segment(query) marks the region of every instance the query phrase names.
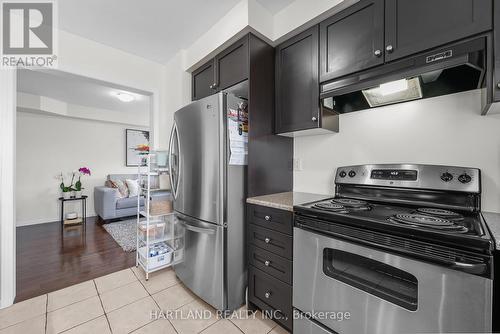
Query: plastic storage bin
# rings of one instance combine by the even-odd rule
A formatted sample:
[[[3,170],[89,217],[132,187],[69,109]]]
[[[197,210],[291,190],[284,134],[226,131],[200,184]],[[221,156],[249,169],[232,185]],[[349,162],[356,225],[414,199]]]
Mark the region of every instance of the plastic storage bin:
[[[146,247],[139,248],[139,253],[141,261],[146,268],[147,265],[148,270],[153,270],[157,268],[165,266],[171,263],[173,255],[173,250],[166,243],[162,243],[150,247],[149,252],[147,252]]]
[[[146,240],[147,236],[149,235],[150,242],[151,241],[160,240],[166,237],[166,232],[165,234],[166,227],[166,223],[160,220],[156,221],[154,221],[150,222],[149,226],[147,226],[146,222],[141,222],[138,226],[139,234],[142,240]]]

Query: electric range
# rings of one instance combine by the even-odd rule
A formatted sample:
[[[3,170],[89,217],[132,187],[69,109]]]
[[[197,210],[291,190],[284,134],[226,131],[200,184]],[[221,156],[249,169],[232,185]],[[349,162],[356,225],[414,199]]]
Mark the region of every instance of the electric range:
[[[479,212],[454,211],[426,206],[396,205],[356,199],[339,197],[321,201],[308,203],[294,207],[294,211],[299,215],[317,218],[325,223],[329,222],[343,224],[365,229],[409,237],[419,240],[427,241],[491,255],[494,248],[493,242],[482,216]],[[325,229],[327,232],[332,230],[329,226],[320,223],[314,224],[315,220],[311,220],[309,226],[313,228]],[[336,204],[340,201],[355,201],[361,205],[355,207]],[[307,226],[309,221],[299,217],[297,222]]]
[[[351,166],[338,168],[335,179],[335,196],[328,199],[295,206],[294,251],[294,281],[293,304],[298,311],[307,315],[296,320],[293,326],[302,333],[341,333],[464,332],[489,332],[492,326],[493,262],[494,242],[480,212],[481,194],[480,169],[446,166],[405,164]],[[316,310],[350,310],[358,321],[341,321],[314,317]]]

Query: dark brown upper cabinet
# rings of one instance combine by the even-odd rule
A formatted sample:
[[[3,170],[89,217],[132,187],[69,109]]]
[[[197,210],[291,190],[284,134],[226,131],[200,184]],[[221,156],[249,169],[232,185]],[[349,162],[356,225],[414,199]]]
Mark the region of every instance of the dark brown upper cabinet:
[[[324,21],[320,25],[320,82],[326,81],[382,64],[384,60],[384,0],[363,0]]]
[[[248,36],[244,37],[219,54],[215,58],[215,70],[216,76],[215,81],[216,89],[221,90],[225,89],[245,80],[248,78],[248,61],[249,57],[248,40]]]
[[[276,132],[279,134],[318,127],[319,119],[319,90],[318,67],[318,52],[319,48],[318,29],[318,25],[294,37],[279,45],[276,49],[276,120],[275,124]]]
[[[248,34],[227,48],[212,59],[197,69],[192,74],[192,100],[197,100],[218,92],[245,80],[248,79],[249,58],[248,39]]]
[[[192,101],[197,100],[213,94],[215,91],[213,88],[215,80],[215,72],[214,68],[215,68],[213,59],[192,72]]]
[[[493,9],[493,4],[491,0],[385,0],[385,61],[390,61],[442,45],[492,29]]]
[[[493,63],[494,61],[493,84],[493,100],[496,102],[500,102],[500,5],[494,5],[494,32],[493,36],[494,40],[494,56]]]

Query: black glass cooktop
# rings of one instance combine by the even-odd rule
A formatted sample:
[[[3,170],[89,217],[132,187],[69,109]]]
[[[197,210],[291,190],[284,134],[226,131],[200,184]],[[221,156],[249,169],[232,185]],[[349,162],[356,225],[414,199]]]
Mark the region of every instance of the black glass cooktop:
[[[459,247],[464,246],[472,246],[476,248],[491,248],[491,238],[479,213],[461,212],[437,208],[386,204],[362,201],[356,199],[340,198],[331,199],[295,206],[294,210],[297,214],[307,215],[324,220],[369,229],[382,231],[386,233],[401,235],[407,237],[414,237],[425,240]]]

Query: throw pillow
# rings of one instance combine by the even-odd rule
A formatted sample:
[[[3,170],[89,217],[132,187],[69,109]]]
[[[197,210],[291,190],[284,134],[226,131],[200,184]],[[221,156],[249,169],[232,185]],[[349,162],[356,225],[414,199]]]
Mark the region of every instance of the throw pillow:
[[[135,180],[127,179],[125,180],[128,188],[129,193],[129,197],[135,197],[139,195],[139,184],[138,180]]]
[[[122,194],[120,192],[118,188],[118,186],[114,181],[110,180],[106,180],[105,185],[106,187],[110,188],[115,189],[115,194],[118,199],[124,198]]]
[[[117,181],[109,181],[113,184],[113,188],[116,188],[118,191],[120,199],[121,198],[125,198],[129,196],[129,191],[127,185],[124,181],[120,180],[115,180]]]

